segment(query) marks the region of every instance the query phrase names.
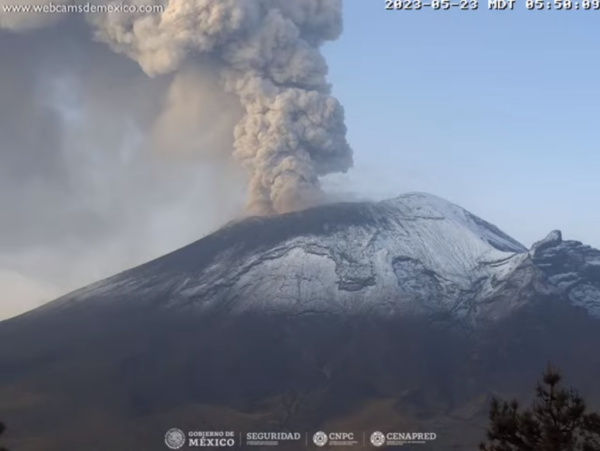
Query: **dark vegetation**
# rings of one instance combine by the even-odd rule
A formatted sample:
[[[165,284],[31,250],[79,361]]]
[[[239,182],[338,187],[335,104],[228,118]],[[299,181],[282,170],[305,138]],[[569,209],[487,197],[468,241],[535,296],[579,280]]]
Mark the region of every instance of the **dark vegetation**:
[[[6,429],[6,427],[1,421],[0,424],[0,440]],[[0,443],[0,451],[8,451],[7,449],[3,447],[1,441]]]
[[[490,411],[488,435],[488,443],[480,445],[480,451],[600,451],[600,414],[593,412],[589,414],[585,400],[574,391],[561,387],[562,376],[557,370],[548,367],[536,389],[536,396],[530,408],[521,410],[516,400],[509,402],[493,399]]]

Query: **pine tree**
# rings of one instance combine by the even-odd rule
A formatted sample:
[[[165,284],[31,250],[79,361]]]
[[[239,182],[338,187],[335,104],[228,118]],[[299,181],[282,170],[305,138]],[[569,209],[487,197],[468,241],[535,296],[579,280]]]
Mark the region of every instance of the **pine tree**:
[[[6,427],[1,421],[0,424],[0,439],[6,430]],[[7,449],[1,446],[2,445],[0,442],[0,451],[8,451]]]
[[[487,434],[488,444],[482,443],[479,448],[482,451],[600,451],[600,416],[596,413],[588,413],[585,401],[575,392],[561,387],[562,376],[558,371],[549,366],[543,376],[542,382],[537,384],[536,397],[530,409],[520,410],[517,400],[511,402],[492,400],[489,418],[489,426]]]

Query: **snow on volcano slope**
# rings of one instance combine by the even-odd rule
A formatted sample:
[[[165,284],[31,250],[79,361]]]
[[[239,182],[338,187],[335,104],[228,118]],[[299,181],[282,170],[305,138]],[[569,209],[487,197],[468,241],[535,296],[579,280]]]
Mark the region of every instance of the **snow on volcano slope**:
[[[481,282],[498,270],[493,264],[508,261],[517,254],[526,255],[527,249],[491,225],[450,202],[428,194],[414,193],[376,203],[341,203],[268,218],[251,218],[228,226],[184,248],[141,266],[68,295],[52,303],[48,308],[89,300],[126,302],[128,297],[163,298],[168,306],[192,306],[200,310],[215,307],[241,311],[252,308],[296,312],[308,311],[353,312],[372,310],[383,312],[455,310],[467,300],[471,303]]]
[[[533,245],[529,255],[533,263],[544,272],[552,286],[559,292],[567,296],[573,304],[584,308],[595,316],[600,317],[600,251],[577,241],[563,241],[561,231],[553,231],[545,239],[538,242]]]
[[[503,297],[501,292],[508,286],[524,286],[542,277],[527,249],[495,227],[454,204],[429,194],[413,193],[377,203],[340,203],[273,217],[251,218],[232,224],[190,245],[156,260],[70,294],[50,304],[47,308],[63,307],[87,301],[126,302],[131,299],[156,301],[165,307],[190,309],[195,312],[215,309],[239,312],[250,310],[293,314],[310,313],[451,313],[454,317],[474,319],[481,315],[496,318],[504,316],[524,302],[515,292]]]

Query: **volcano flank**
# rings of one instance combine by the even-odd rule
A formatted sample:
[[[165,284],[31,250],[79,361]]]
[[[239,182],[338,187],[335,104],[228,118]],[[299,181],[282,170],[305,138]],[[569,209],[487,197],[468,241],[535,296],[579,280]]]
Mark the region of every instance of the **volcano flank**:
[[[165,449],[164,435],[168,429],[284,432],[353,431],[361,437],[374,431],[433,431],[438,438],[426,446],[431,449],[474,449],[482,437],[491,396],[528,398],[541,371],[549,360],[564,369],[565,376],[596,406],[600,401],[600,251],[576,241],[565,241],[557,230],[528,249],[492,225],[456,205],[429,194],[413,193],[377,203],[340,203],[269,217],[256,217],[229,224],[209,236],[165,256],[69,294],[24,315],[0,323],[0,418],[10,426],[9,447],[24,451]]]

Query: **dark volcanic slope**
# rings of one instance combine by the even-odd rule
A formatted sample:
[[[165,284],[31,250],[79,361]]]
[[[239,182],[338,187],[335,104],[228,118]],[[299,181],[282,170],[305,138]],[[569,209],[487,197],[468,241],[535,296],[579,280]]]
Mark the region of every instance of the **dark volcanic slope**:
[[[228,227],[172,254],[69,295],[31,313],[0,324],[0,418],[9,424],[15,450],[164,450],[164,431],[175,426],[185,429],[278,430],[430,430],[439,434],[431,449],[472,449],[481,434],[480,426],[491,394],[517,395],[530,393],[533,383],[549,359],[565,368],[567,378],[594,401],[600,400],[600,326],[596,317],[600,300],[600,252],[576,242],[563,241],[558,231],[528,250],[490,224],[437,197],[413,194],[377,204],[340,204],[268,219],[251,219]]]

